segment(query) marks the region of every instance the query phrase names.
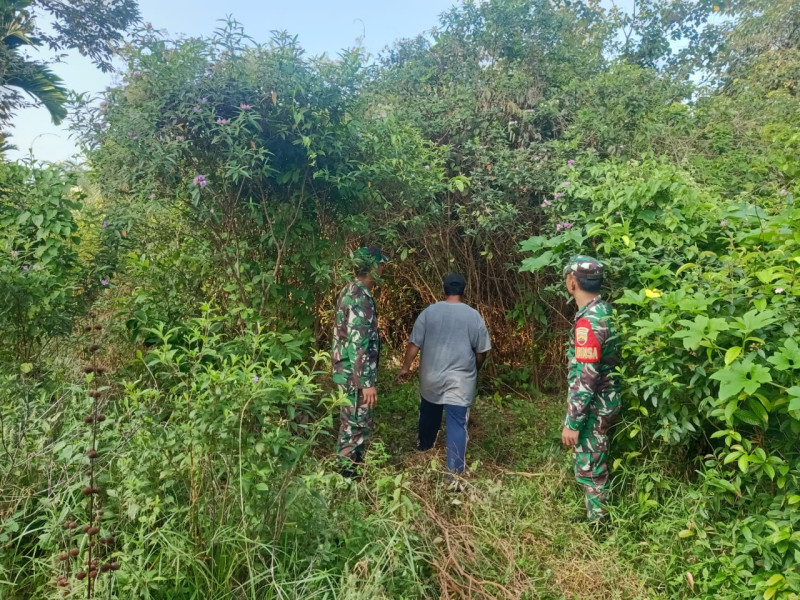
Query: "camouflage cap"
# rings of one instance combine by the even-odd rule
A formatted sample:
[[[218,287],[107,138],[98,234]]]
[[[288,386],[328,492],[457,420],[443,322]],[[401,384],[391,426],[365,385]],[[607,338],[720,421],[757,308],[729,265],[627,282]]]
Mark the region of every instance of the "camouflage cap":
[[[581,278],[585,279],[594,280],[603,278],[604,266],[601,262],[594,258],[584,255],[579,255],[572,258],[562,272],[564,275],[572,273]]]
[[[370,247],[364,247],[360,248],[354,252],[353,257],[357,265],[362,268],[372,268],[380,264],[389,262],[389,260],[376,245]]]

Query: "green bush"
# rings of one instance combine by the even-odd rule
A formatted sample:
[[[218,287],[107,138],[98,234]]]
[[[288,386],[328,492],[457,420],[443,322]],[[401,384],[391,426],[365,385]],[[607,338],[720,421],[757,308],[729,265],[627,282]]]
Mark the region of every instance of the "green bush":
[[[4,338],[0,358],[12,358],[28,365],[35,360],[44,345],[71,330],[73,319],[80,309],[80,294],[86,287],[83,277],[84,269],[78,260],[79,238],[77,234],[78,227],[73,212],[81,207],[82,192],[74,186],[75,178],[58,166],[30,167],[20,164],[0,163],[0,334]],[[89,286],[100,287],[101,281],[91,282]]]
[[[706,519],[698,519],[681,534],[688,539],[704,532],[696,544],[710,554],[702,567],[711,573],[707,591],[732,597],[794,588],[795,550],[800,551],[792,537],[794,504],[800,501],[800,458],[795,440],[800,430],[800,387],[796,387],[800,358],[797,334],[800,263],[796,227],[800,214],[792,194],[777,192],[766,206],[727,202],[702,188],[686,172],[659,161],[583,165],[581,158],[563,172],[564,182],[552,205],[544,209],[555,235],[530,238],[522,247],[535,253],[522,267],[533,271],[564,263],[570,254],[591,253],[608,263],[608,288],[618,310],[624,361],[620,368],[627,411],[626,423],[617,439],[630,459],[648,452],[665,452],[669,460],[688,461],[700,472],[699,484],[711,506]],[[718,564],[711,554],[715,543],[733,543],[734,568]],[[762,540],[754,547],[749,538]],[[729,520],[723,527],[716,520]]]

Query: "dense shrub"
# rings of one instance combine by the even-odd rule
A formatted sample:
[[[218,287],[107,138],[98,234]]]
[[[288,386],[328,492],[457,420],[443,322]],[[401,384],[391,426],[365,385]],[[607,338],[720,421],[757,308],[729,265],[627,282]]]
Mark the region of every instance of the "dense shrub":
[[[123,52],[128,65],[122,81],[76,115],[91,170],[79,180],[57,167],[0,165],[0,331],[10,342],[0,348],[0,490],[0,596],[57,598],[74,563],[57,559],[76,534],[63,526],[81,515],[87,460],[104,508],[103,537],[115,530],[120,568],[101,591],[112,597],[384,598],[540,596],[794,598],[800,593],[799,456],[800,406],[798,327],[798,94],[797,11],[791,0],[738,2],[647,0],[631,15],[593,3],[496,0],[462,3],[444,14],[436,31],[394,44],[372,64],[358,47],[335,59],[308,56],[287,33],[257,45],[231,20],[210,38],[170,39],[146,26]],[[469,276],[468,301],[485,314],[496,347],[471,435],[479,443],[468,503],[437,488],[438,458],[409,458],[416,395],[410,387],[393,394],[382,377],[381,425],[364,482],[350,485],[332,472],[328,459],[338,399],[330,391],[325,354],[335,292],[350,274],[350,250],[377,242],[394,258],[378,295],[385,359],[401,346],[419,309],[439,297],[442,274],[455,269]],[[610,267],[605,293],[616,303],[622,337],[625,419],[614,442],[615,531],[605,547],[567,520],[577,497],[556,437],[562,406],[539,393],[563,389],[563,348],[572,313],[559,270],[577,252],[597,255]],[[101,330],[79,318],[88,301],[106,325]],[[105,341],[101,354],[87,348],[87,332]],[[83,583],[66,591],[83,597]],[[100,397],[106,420],[96,421]]]
[[[59,167],[30,167],[20,164],[0,163],[0,334],[4,338],[0,358],[15,358],[28,365],[38,356],[43,345],[70,331],[80,305],[80,294],[87,286],[83,279],[85,268],[78,260],[80,238],[77,234],[78,228],[73,212],[81,207],[82,192],[74,186],[76,178]],[[100,281],[89,282],[89,286],[100,287]]]
[[[572,253],[588,252],[606,261],[610,272],[608,287],[617,307],[623,343],[626,423],[617,441],[629,450],[617,463],[661,452],[700,471],[699,484],[707,495],[707,513],[688,524],[681,537],[699,536],[697,551],[704,558],[705,588],[727,598],[795,587],[786,577],[795,569],[794,543],[778,532],[793,532],[791,516],[800,497],[800,457],[795,440],[800,430],[800,387],[796,386],[800,359],[796,323],[800,319],[796,224],[800,214],[791,192],[777,190],[765,206],[726,200],[698,185],[685,170],[657,161],[586,164],[579,160],[563,170],[564,181],[552,206],[546,208],[553,234],[529,239],[522,248],[535,253],[522,267],[533,271],[564,263]],[[720,563],[712,548],[719,543],[732,543],[733,563]],[[770,531],[758,545],[752,542]]]

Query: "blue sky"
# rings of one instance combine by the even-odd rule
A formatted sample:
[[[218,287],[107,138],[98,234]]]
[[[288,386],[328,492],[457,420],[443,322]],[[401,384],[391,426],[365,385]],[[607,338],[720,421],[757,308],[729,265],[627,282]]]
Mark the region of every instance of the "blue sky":
[[[143,20],[151,22],[156,29],[166,29],[169,33],[193,36],[210,34],[228,14],[244,24],[246,32],[256,40],[267,41],[272,30],[286,30],[299,36],[299,43],[312,54],[327,53],[334,55],[341,49],[352,45],[363,33],[365,46],[373,55],[397,39],[413,36],[430,29],[438,23],[438,16],[454,4],[456,0],[404,0],[397,2],[380,0],[234,0],[139,0]],[[50,161],[67,160],[77,153],[77,148],[64,125],[57,127],[51,124],[46,110],[39,108],[20,111],[13,121],[11,141],[18,149],[7,154],[10,159],[29,156],[31,148],[36,159]],[[72,53],[65,62],[54,66],[54,70],[64,79],[67,87],[79,92],[98,93],[114,81],[113,75],[102,73],[81,56]]]

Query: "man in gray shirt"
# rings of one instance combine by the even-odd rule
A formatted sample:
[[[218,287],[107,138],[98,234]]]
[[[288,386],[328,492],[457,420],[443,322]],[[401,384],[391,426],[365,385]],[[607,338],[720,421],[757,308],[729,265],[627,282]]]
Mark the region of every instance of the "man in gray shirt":
[[[453,273],[444,278],[444,300],[428,307],[418,316],[412,331],[398,379],[402,380],[407,377],[418,352],[421,352],[419,372],[420,390],[420,414],[418,432],[418,450],[427,450],[433,447],[441,425],[442,411],[446,410],[447,454],[447,467],[452,473],[464,472],[469,410],[474,398],[478,372],[491,348],[488,332],[484,320],[478,312],[461,301],[467,284],[462,275]]]

